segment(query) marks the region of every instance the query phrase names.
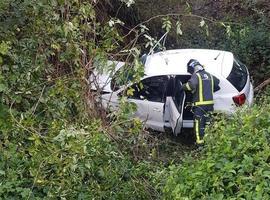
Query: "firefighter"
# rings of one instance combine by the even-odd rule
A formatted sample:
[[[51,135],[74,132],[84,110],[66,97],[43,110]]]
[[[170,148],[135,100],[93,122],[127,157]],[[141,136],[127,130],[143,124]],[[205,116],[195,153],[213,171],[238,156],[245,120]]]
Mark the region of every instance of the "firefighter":
[[[214,109],[213,93],[220,89],[219,84],[219,79],[204,70],[204,68],[196,59],[191,59],[187,64],[187,71],[192,75],[186,84],[183,84],[182,88],[186,91],[192,92],[193,96],[193,105],[192,109],[194,116],[194,127],[196,138],[196,144],[200,145],[204,143],[203,136],[204,138],[204,130],[206,125],[209,121],[209,115]]]

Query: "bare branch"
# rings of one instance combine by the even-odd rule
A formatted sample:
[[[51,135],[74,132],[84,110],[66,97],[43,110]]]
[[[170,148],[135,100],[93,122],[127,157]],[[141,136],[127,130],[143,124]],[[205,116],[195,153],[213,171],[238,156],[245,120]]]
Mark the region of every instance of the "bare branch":
[[[189,17],[202,19],[206,21],[208,21],[214,23],[231,24],[238,25],[242,25],[241,23],[229,22],[224,22],[215,20],[205,17],[193,14],[187,14],[171,13],[167,13],[169,14],[164,14],[153,16],[146,20],[138,24],[131,29],[130,30],[124,37],[123,35],[123,38],[127,37],[129,35],[133,32],[135,31],[135,29],[144,24],[150,22],[150,21],[155,19],[157,18],[161,18],[170,16],[185,17]]]
[[[257,86],[256,87],[254,90],[254,92],[257,92],[264,88],[266,86],[270,84],[270,78],[268,78],[268,79],[264,81],[260,84]]]

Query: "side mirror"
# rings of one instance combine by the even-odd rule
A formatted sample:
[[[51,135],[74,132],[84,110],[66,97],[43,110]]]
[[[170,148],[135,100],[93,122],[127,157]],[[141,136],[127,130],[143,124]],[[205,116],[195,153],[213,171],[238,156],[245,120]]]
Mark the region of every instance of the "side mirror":
[[[140,59],[143,65],[144,63],[145,65],[145,63],[147,59],[147,54],[143,54]]]

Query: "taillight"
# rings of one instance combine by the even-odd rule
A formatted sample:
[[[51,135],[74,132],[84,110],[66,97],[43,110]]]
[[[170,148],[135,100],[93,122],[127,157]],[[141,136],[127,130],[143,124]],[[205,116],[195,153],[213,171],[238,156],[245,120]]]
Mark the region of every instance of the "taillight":
[[[240,106],[244,104],[246,99],[246,95],[244,93],[233,97],[232,96],[234,103],[238,106]]]

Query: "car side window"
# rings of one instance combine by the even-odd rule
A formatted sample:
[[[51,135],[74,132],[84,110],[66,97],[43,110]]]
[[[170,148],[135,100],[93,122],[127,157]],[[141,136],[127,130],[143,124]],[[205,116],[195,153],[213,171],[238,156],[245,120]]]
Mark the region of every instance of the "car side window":
[[[165,89],[168,82],[168,77],[166,76],[157,76],[153,77],[147,78],[138,83],[133,85],[126,90],[129,92],[126,92],[128,97],[134,99],[145,99],[150,101],[159,102],[164,102],[165,100]]]
[[[184,102],[183,101],[184,97],[185,93],[184,95],[184,90],[182,88],[182,82],[178,79],[175,80],[175,85],[173,99],[179,112],[181,112],[181,108],[182,108]]]

